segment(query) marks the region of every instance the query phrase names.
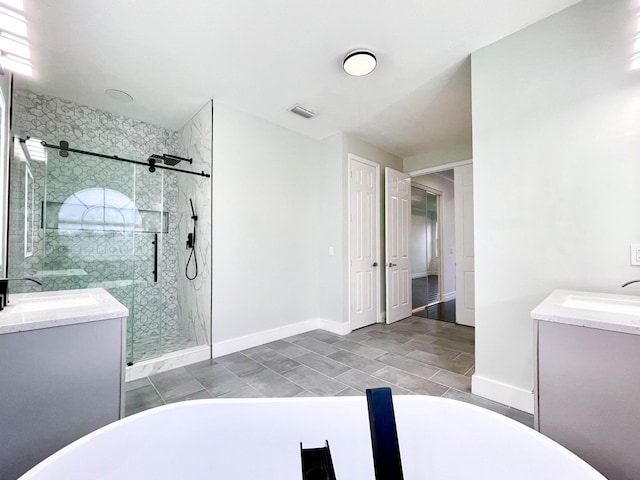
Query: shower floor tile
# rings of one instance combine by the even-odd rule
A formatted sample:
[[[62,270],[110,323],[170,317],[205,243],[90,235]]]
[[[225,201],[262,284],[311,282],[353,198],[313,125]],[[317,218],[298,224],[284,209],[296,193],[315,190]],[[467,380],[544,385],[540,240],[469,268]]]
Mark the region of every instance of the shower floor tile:
[[[473,328],[415,316],[389,325],[377,324],[340,336],[320,330],[304,333],[215,359],[201,362],[127,383],[125,407],[127,416],[160,405],[181,401],[205,398],[238,398],[364,395],[364,389],[379,386],[390,386],[395,394],[424,394],[446,397],[478,405],[509,417],[531,427],[533,423],[533,415],[470,394],[470,376],[475,369],[474,348],[475,340]]]

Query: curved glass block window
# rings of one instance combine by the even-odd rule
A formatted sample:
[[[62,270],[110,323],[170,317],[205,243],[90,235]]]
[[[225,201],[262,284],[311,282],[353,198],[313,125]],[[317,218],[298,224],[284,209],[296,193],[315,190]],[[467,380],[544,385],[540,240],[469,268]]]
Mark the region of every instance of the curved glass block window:
[[[73,194],[64,201],[58,212],[58,229],[113,231],[140,231],[143,225],[142,217],[129,197],[118,191],[101,187],[82,190]]]
[[[69,230],[133,232],[145,232],[166,233],[168,229],[168,214],[165,212],[142,210],[137,209],[134,202],[126,195],[116,190],[102,187],[96,187],[82,190],[71,195],[63,203],[51,202],[46,202],[44,215],[47,229]]]

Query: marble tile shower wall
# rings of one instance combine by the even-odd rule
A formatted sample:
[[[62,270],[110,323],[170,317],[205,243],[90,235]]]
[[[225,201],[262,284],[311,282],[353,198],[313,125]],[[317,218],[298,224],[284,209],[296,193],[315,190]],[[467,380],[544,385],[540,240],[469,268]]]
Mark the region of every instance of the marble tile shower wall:
[[[198,263],[198,275],[194,280],[188,280],[184,274],[190,252],[182,244],[178,250],[178,262],[183,273],[178,277],[179,319],[182,328],[190,338],[195,339],[198,345],[209,344],[211,336],[211,261],[212,249],[211,236],[212,182],[211,178],[191,176],[180,176],[178,182],[179,232],[189,232],[192,228],[190,201],[192,198],[198,219],[197,223],[195,256]],[[211,100],[179,131],[179,155],[193,159],[192,170],[212,173],[213,106]],[[194,263],[189,263],[189,276],[194,274]]]
[[[129,358],[135,361],[158,354],[157,347],[147,347],[160,337],[175,336],[183,333],[178,323],[177,255],[178,235],[177,197],[178,193],[178,175],[160,170],[152,173],[145,167],[72,153],[65,159],[50,150],[48,165],[31,163],[31,167],[36,185],[36,226],[40,227],[41,218],[40,205],[44,200],[48,205],[61,204],[72,195],[83,190],[108,188],[126,195],[139,211],[168,212],[168,233],[159,233],[159,283],[153,281],[153,233],[105,231],[69,231],[53,228],[36,228],[33,255],[21,261],[19,252],[11,252],[19,258],[12,263],[24,271],[19,273],[53,272],[57,274],[42,276],[47,290],[103,286],[130,309],[129,335]],[[37,137],[55,145],[61,140],[69,141],[70,147],[144,161],[152,153],[178,153],[178,132],[113,114],[65,100],[24,90],[15,90],[13,126],[15,135]],[[52,226],[52,218],[46,218],[47,225]]]

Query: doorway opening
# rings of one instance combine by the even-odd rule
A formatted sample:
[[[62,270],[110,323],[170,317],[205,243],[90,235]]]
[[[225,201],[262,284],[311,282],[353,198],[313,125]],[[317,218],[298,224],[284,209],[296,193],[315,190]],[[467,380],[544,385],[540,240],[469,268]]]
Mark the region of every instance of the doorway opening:
[[[424,186],[414,184],[411,188],[411,237],[412,281],[412,310],[423,309],[430,305],[441,302],[441,290],[440,286],[441,272],[441,240],[439,214],[439,207],[442,194]]]
[[[411,237],[413,315],[455,323],[456,319],[455,310],[456,286],[454,184],[454,174],[452,169],[412,178]]]

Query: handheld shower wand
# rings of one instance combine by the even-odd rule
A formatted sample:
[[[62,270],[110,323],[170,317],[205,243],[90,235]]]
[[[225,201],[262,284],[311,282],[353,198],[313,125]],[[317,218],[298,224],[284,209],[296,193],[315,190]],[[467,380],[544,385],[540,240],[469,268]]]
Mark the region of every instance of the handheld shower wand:
[[[192,213],[191,219],[192,218],[194,222],[193,229],[193,233],[189,233],[187,239],[186,247],[187,249],[192,248],[195,246],[195,242],[196,232],[195,223],[198,219],[198,217],[195,213],[193,203],[191,198],[190,202]]]
[[[196,278],[198,274],[198,270],[197,259],[195,255],[196,231],[196,224],[198,217],[195,212],[192,199],[190,197],[190,202],[192,213],[191,219],[193,220],[193,232],[188,234],[187,238],[186,247],[187,249],[191,249],[186,265],[185,270],[185,275],[187,279],[192,280]],[[195,270],[192,276],[189,275],[189,266],[192,259],[194,264]]]

